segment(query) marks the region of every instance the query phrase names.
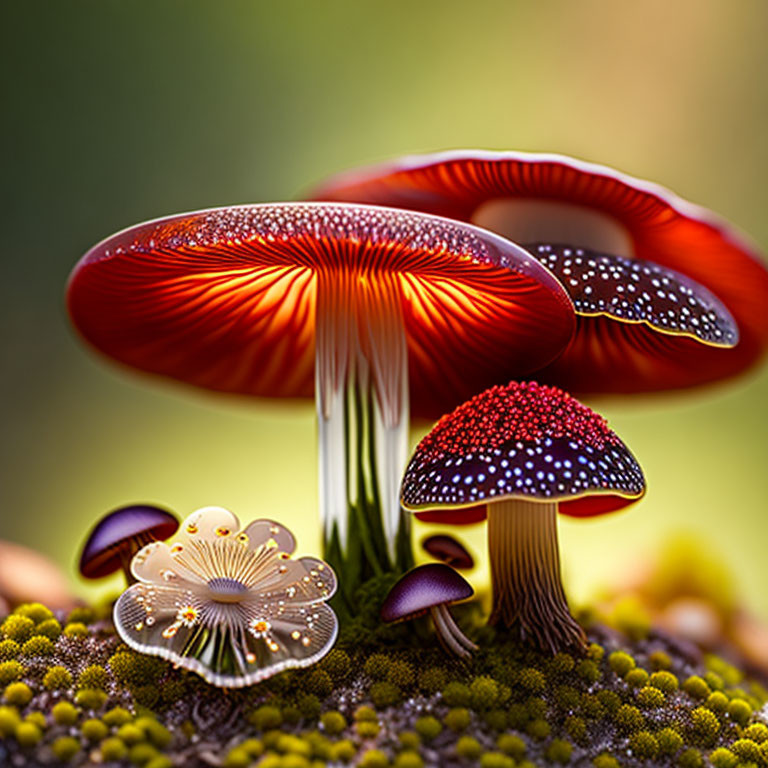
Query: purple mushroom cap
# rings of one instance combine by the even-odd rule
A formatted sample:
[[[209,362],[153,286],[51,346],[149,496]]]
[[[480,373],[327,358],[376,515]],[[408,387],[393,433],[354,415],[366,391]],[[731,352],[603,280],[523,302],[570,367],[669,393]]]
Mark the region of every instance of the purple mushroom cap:
[[[451,536],[443,534],[438,534],[427,537],[422,543],[422,548],[433,557],[458,569],[471,569],[474,565],[473,557],[461,543]]]
[[[435,563],[416,567],[404,575],[391,589],[382,605],[380,614],[383,621],[390,622],[403,620],[414,617],[436,606],[445,605],[464,600],[472,596],[474,591],[468,582],[459,574],[447,565]]]
[[[179,525],[178,520],[171,512],[152,505],[130,505],[113,510],[102,518],[92,530],[82,550],[79,567],[81,573],[84,577],[95,579],[109,575],[121,567],[127,551],[136,551],[142,543],[151,540],[165,540],[175,533]]]

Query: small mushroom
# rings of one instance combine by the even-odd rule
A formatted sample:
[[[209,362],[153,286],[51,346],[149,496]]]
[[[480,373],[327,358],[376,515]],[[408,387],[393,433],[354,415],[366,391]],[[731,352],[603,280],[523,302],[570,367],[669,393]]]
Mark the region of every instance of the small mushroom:
[[[18,544],[0,540],[0,615],[18,605],[43,599],[48,607],[54,610],[72,608],[76,601],[70,590],[66,576],[57,565],[41,553]]]
[[[428,612],[432,620],[439,639],[445,648],[463,658],[467,658],[479,648],[467,638],[456,624],[447,606],[468,599],[475,593],[472,587],[461,575],[447,565],[435,563],[416,567],[400,578],[392,588],[385,599],[380,612],[382,620],[388,623],[413,619]]]
[[[401,493],[403,508],[419,513],[430,510],[433,518],[446,509],[476,514],[478,509],[487,513],[493,604],[489,623],[508,628],[543,649],[555,652],[570,647],[584,647],[584,632],[570,614],[561,579],[556,520],[558,511],[578,517],[598,515],[624,507],[644,495],[644,477],[636,460],[603,418],[559,389],[532,383],[513,383],[484,391],[441,419],[418,446],[404,475]]]
[[[91,531],[83,547],[78,568],[82,576],[89,579],[98,579],[109,575],[120,569],[124,572],[128,586],[136,581],[130,570],[130,563],[135,554],[145,545],[157,540],[164,540],[175,534],[179,524],[177,518],[169,511],[152,505],[140,504],[117,508],[101,518]]]
[[[754,245],[714,213],[682,199],[662,187],[598,165],[555,154],[461,150],[399,159],[373,168],[353,170],[331,179],[313,193],[317,199],[395,206],[470,222],[519,242],[555,274],[573,299],[578,319],[577,332],[565,352],[535,377],[578,393],[654,391],[695,386],[735,375],[755,364],[768,351],[768,270]]]
[[[172,542],[154,542],[139,550],[130,567],[137,582],[122,594],[114,607],[115,628],[125,643],[141,653],[159,656],[202,676],[207,682],[222,687],[242,687],[252,685],[286,669],[307,666],[322,658],[334,644],[339,626],[335,614],[324,602],[334,595],[337,583],[334,572],[325,562],[312,557],[291,558],[296,543],[290,531],[272,520],[255,520],[242,529],[237,516],[222,507],[205,507],[189,516]]]
[[[453,568],[461,570],[468,570],[474,568],[474,561],[471,555],[461,543],[451,536],[444,534],[437,534],[425,538],[422,543],[422,547],[428,554]]]

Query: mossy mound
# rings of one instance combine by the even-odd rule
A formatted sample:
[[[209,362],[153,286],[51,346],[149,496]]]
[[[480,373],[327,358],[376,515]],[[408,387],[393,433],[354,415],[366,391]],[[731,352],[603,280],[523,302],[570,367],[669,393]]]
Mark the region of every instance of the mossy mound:
[[[155,657],[138,655],[121,644],[108,621],[83,611],[72,617],[54,617],[41,606],[24,606],[0,625],[2,700],[0,704],[0,765],[20,766],[101,764],[111,766],[261,766],[265,768],[318,768],[324,765],[358,765],[368,768],[420,768],[424,766],[511,768],[572,765],[610,768],[653,765],[686,768],[746,768],[768,766],[768,690],[719,657],[706,656],[655,631],[625,633],[599,624],[587,627],[591,642],[587,655],[558,654],[553,657],[528,650],[481,625],[471,629],[476,607],[465,606],[461,619],[481,649],[469,663],[447,658],[424,626],[386,628],[347,621],[336,648],[313,668],[285,673],[245,690],[221,690]],[[62,632],[53,632],[51,620],[61,623]]]

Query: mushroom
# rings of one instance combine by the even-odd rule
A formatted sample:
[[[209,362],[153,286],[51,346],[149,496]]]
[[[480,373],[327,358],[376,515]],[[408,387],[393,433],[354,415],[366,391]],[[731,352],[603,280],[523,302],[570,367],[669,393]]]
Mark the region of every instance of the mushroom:
[[[441,419],[418,446],[404,475],[401,496],[403,507],[412,511],[432,510],[433,518],[444,510],[485,511],[487,518],[493,605],[489,623],[518,632],[521,637],[553,653],[566,648],[584,646],[584,632],[570,614],[561,580],[556,521],[557,511],[577,517],[600,515],[623,507],[642,497],[645,487],[642,471],[629,450],[608,427],[604,419],[563,391],[542,384],[513,382],[486,390]]]
[[[92,248],[72,272],[67,301],[74,324],[94,347],[128,365],[208,389],[258,396],[315,397],[319,423],[320,503],[325,557],[338,570],[346,590],[381,572],[406,570],[412,563],[408,516],[398,508],[398,484],[407,456],[409,405],[414,414],[428,416],[443,412],[499,378],[536,369],[555,357],[570,339],[575,323],[572,304],[555,278],[524,250],[495,235],[461,223],[408,212],[360,206],[286,203],[231,207],[169,217],[127,229]]]
[[[426,537],[422,543],[422,548],[433,557],[445,563],[453,568],[461,570],[468,570],[474,568],[474,561],[471,555],[461,543],[451,536],[444,534],[438,534]]]
[[[467,638],[456,624],[447,606],[468,599],[475,593],[472,587],[463,577],[449,566],[439,563],[433,563],[416,567],[401,577],[394,585],[383,602],[380,613],[382,620],[388,623],[408,620],[429,613],[441,644],[447,649],[461,657],[466,658],[479,648]]]
[[[129,586],[135,582],[130,566],[133,556],[144,546],[154,541],[167,539],[175,533],[179,525],[177,518],[170,512],[159,507],[145,504],[121,506],[101,518],[91,531],[81,551],[79,570],[82,576],[89,579],[97,579],[102,578],[122,569]]]
[[[754,246],[713,213],[687,202],[661,187],[601,166],[554,154],[507,152],[458,151],[413,157],[369,169],[348,172],[328,181],[313,194],[318,199],[391,205],[450,217],[490,229],[522,244],[556,274],[573,299],[578,317],[577,333],[564,353],[536,377],[572,391],[584,393],[651,391],[687,387],[736,375],[758,361],[768,347],[768,273]]]
[[[211,684],[223,687],[242,687],[252,685],[286,669],[307,666],[319,660],[331,649],[337,636],[338,624],[334,611],[324,603],[336,592],[336,576],[327,564],[313,557],[290,558],[296,543],[290,531],[272,520],[255,520],[241,530],[237,516],[222,507],[205,507],[188,516],[174,541],[149,543],[136,554],[130,567],[137,582],[119,597],[114,608],[115,627],[124,642],[139,652],[159,656],[200,675]]]

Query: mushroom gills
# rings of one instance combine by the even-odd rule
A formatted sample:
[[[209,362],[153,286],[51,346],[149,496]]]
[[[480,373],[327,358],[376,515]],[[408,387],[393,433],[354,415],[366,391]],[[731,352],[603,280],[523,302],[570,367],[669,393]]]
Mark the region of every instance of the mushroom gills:
[[[562,584],[556,527],[557,503],[529,501],[517,498],[494,502],[488,505],[488,536],[493,593],[493,608],[489,623],[519,631],[522,640],[529,639],[541,648],[555,653],[567,647],[583,648],[586,644],[585,633],[570,613]]]

